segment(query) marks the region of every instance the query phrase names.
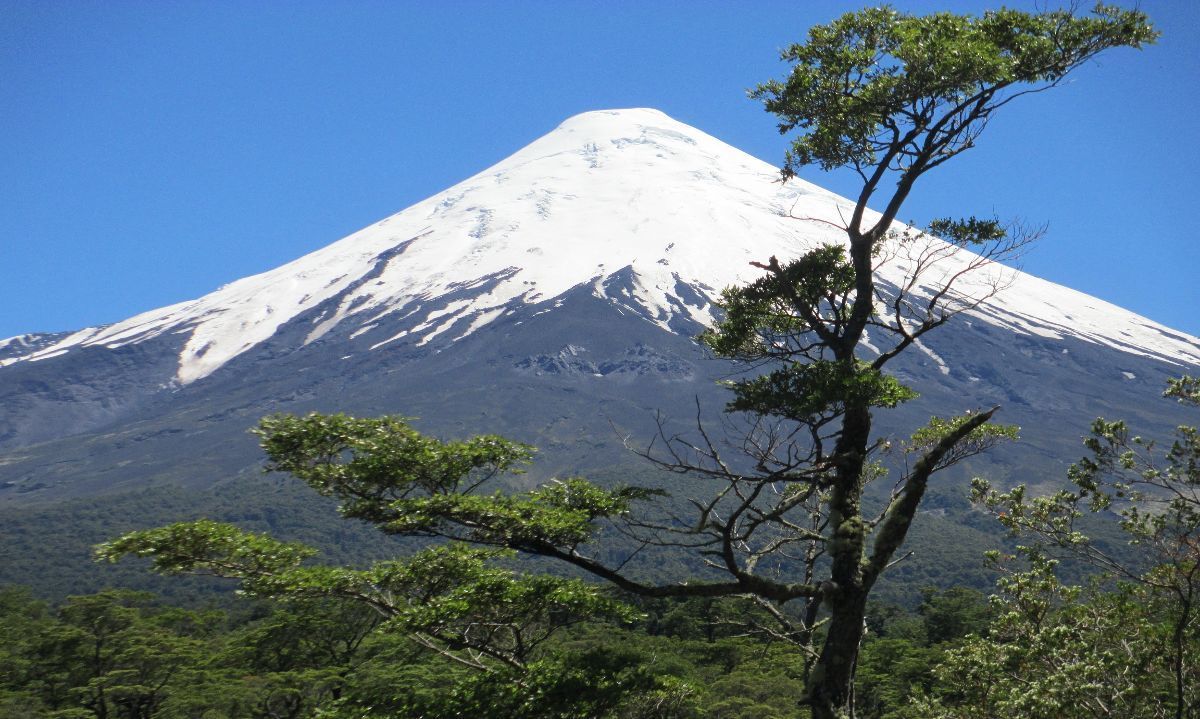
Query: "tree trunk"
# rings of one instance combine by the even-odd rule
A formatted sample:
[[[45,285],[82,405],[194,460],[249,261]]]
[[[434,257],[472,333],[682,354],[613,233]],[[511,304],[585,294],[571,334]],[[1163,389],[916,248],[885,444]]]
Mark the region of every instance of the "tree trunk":
[[[869,590],[864,581],[864,554],[866,529],[861,510],[861,498],[866,451],[871,429],[871,416],[867,405],[846,406],[842,429],[835,451],[837,466],[829,501],[831,533],[829,545],[831,564],[830,581],[823,588],[823,605],[829,612],[829,625],[820,656],[809,677],[806,702],[811,706],[814,719],[853,719],[853,682],[855,666],[863,631],[866,602]]]
[[[819,659],[810,676],[808,702],[812,710],[813,719],[854,719],[853,683],[858,651],[862,636],[867,593],[859,587],[854,590],[837,593],[828,604],[830,611],[828,633]]]

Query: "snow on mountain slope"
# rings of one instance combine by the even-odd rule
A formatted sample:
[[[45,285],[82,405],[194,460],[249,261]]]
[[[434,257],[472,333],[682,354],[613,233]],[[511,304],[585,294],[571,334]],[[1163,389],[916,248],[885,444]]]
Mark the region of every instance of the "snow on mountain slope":
[[[760,272],[748,264],[775,255],[788,260],[821,243],[842,242],[842,234],[826,223],[795,219],[802,216],[836,223],[853,203],[801,180],[780,184],[776,168],[652,109],[585,112],[491,168],[374,225],[274,270],[239,280],[198,299],[147,312],[109,326],[84,329],[45,345],[0,359],[0,366],[51,358],[84,346],[118,347],[170,333],[186,335],[176,378],[183,385],[207,376],[233,358],[271,337],[282,325],[324,303],[329,305],[313,319],[305,343],[316,341],[335,327],[354,328],[355,335],[370,331],[384,316],[409,317],[408,329],[373,344],[374,350],[402,342],[426,343],[438,336],[456,341],[525,303],[549,303],[572,288],[590,284],[596,296],[605,297],[605,279],[628,267],[634,279],[629,296],[608,298],[666,329],[679,316],[707,324],[712,318],[711,300],[722,287],[747,280]],[[1175,363],[1200,364],[1200,341],[1081,293],[1012,270],[1008,288],[973,313],[978,319],[1022,333],[1051,337],[1075,336],[1114,348]],[[904,268],[899,262],[881,270],[881,280],[898,282]],[[945,266],[950,272],[967,260],[959,256]],[[448,303],[431,301],[451,294],[460,298]]]

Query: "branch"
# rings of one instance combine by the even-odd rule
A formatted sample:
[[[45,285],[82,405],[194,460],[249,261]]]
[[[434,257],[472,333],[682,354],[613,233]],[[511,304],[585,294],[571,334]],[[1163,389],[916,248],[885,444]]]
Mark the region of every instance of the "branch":
[[[893,555],[903,543],[927,486],[928,479],[938,467],[943,457],[949,453],[973,431],[987,422],[1000,407],[994,407],[973,417],[949,433],[925,453],[917,463],[896,500],[891,507],[877,533],[868,567],[864,575],[864,581],[869,587],[888,565]]]

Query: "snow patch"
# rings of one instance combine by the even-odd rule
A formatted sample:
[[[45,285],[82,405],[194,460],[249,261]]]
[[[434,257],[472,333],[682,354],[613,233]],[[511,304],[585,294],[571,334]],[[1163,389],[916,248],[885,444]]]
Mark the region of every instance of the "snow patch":
[[[923,352],[933,360],[938,369],[941,374],[946,375],[950,375],[950,369],[946,362],[936,353],[918,339],[913,341],[913,345]]]

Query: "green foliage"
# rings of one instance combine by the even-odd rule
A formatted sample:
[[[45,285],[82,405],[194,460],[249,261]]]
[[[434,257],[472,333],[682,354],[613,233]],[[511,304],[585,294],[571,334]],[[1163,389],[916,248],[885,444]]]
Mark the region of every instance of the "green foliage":
[[[977,426],[961,436],[937,461],[937,466],[947,466],[973,455],[981,453],[1004,441],[1016,441],[1019,437],[1019,426],[986,423]],[[925,456],[934,448],[944,443],[948,437],[955,436],[976,417],[978,413],[967,413],[962,415],[950,418],[933,417],[928,424],[914,432],[908,441],[901,443],[899,449],[906,455],[915,454]]]
[[[633,695],[656,691],[657,681],[639,665],[640,656],[635,652],[611,648],[593,648],[585,651],[555,656],[534,663],[521,672],[505,671],[470,674],[444,691],[435,692],[417,691],[398,699],[394,709],[399,716],[415,716],[437,719],[460,717],[506,716],[533,719],[569,719],[611,716]]]
[[[230,607],[235,601],[230,582],[190,576],[162,576],[146,571],[150,561],[93,562],[93,547],[117,535],[141,529],[207,517],[230,522],[248,530],[320,548],[326,562],[358,566],[380,558],[395,556],[397,540],[381,535],[370,526],[341,519],[333,502],[317,495],[301,482],[264,478],[253,474],[193,490],[165,486],[64,501],[48,505],[0,507],[0,537],[7,551],[0,568],[0,585],[27,585],[40,598],[57,603],[68,595],[92,593],[107,587],[125,587],[152,592],[175,605],[200,608],[215,604]]]
[[[935,446],[964,425],[973,417],[973,412],[948,419],[933,417],[928,424],[914,432],[910,440],[904,447],[904,452],[920,452]],[[1013,425],[984,424],[971,430],[960,442],[985,442],[997,439],[1018,440],[1019,428]]]
[[[1094,585],[1086,588],[1063,586],[1055,576],[1055,562],[1034,550],[1026,552],[1030,565],[1025,571],[1008,571],[999,583],[999,594],[993,599],[997,618],[986,635],[972,636],[962,647],[949,652],[935,671],[936,682],[929,695],[917,702],[906,716],[939,717],[1061,717],[1065,719],[1099,716],[1146,717],[1166,716],[1170,670],[1169,654],[1163,653],[1160,634],[1148,623],[1142,597],[1128,585],[1115,591]]]
[[[70,598],[51,616],[41,605],[7,592],[0,613],[0,621],[12,639],[0,653],[7,670],[0,675],[0,705],[22,703],[27,716],[89,716],[134,719],[165,715],[172,701],[185,693],[202,663],[215,617],[153,606],[148,595],[125,591],[112,591]]]
[[[809,252],[745,286],[728,288],[723,291],[720,306],[725,315],[717,324],[700,335],[700,340],[718,356],[752,361],[771,357],[791,358],[798,354],[797,346],[807,346],[804,334],[844,322],[847,313],[846,296],[854,288],[855,274],[853,266],[847,261],[845,248],[839,245],[825,245]]]
[[[1008,234],[1007,229],[996,219],[980,219],[973,216],[964,219],[941,218],[933,220],[928,225],[928,233],[959,246],[977,246],[1005,239]]]
[[[266,535],[242,531],[234,525],[199,519],[195,522],[177,523],[164,527],[129,533],[116,540],[99,545],[96,549],[97,559],[114,562],[126,554],[151,558],[154,570],[168,574],[191,572],[209,573],[221,576],[228,572],[237,572],[239,576],[257,577],[294,567],[317,551],[299,544],[281,542]]]
[[[262,419],[258,432],[269,460],[268,469],[288,472],[300,478],[322,494],[346,500],[341,509],[345,516],[376,522],[385,521],[393,516],[386,511],[388,502],[418,493],[432,495],[462,492],[501,473],[516,470],[529,461],[534,451],[531,447],[492,435],[483,435],[461,442],[445,442],[419,434],[400,417],[361,418],[313,413],[307,416],[275,415]]]
[[[1177,399],[1181,403],[1193,406],[1200,406],[1200,377],[1184,376],[1168,380],[1168,389],[1164,392],[1164,396]]]
[[[346,684],[347,674],[356,664],[364,631],[377,622],[362,622],[344,605],[297,604],[248,625],[229,627],[227,618],[217,612],[197,612],[164,606],[145,593],[111,591],[69,598],[54,612],[12,590],[0,593],[0,622],[7,640],[0,648],[0,709],[5,717],[132,719],[227,719],[313,716],[318,705],[330,703]]]
[[[27,590],[14,587],[0,589],[0,635],[6,639],[0,643],[0,716],[33,717],[45,707],[37,687],[45,681],[37,656],[41,637],[50,631],[53,621],[46,606],[32,598]]]
[[[401,418],[364,419],[314,413],[304,417],[277,415],[263,419],[258,431],[270,461],[269,468],[294,473],[323,494],[339,498],[344,516],[370,521],[389,534],[447,537],[500,546],[521,548],[536,546],[570,547],[592,539],[599,519],[627,515],[632,503],[661,493],[637,488],[603,489],[581,478],[559,479],[525,494],[514,494],[497,491],[485,496],[478,491],[504,473],[516,471],[532,457],[533,448],[488,434],[460,442],[445,442],[419,434]]]
[[[1148,44],[1158,37],[1143,13],[1098,4],[1091,17],[1077,17],[1067,10],[1033,14],[1009,9],[988,12],[979,17],[942,12],[924,16],[907,15],[887,6],[847,14],[832,23],[811,28],[807,42],[784,49],[782,59],[795,65],[786,81],[764,83],[751,94],[781,119],[780,132],[801,131],[788,154],[785,172],[791,174],[803,166],[815,164],[826,170],[849,165],[861,168],[889,164],[917,174],[973,144],[982,110],[1001,105],[1004,90],[1024,84],[1036,87],[1058,82],[1077,66],[1107,48]],[[931,147],[936,151],[921,156],[923,149]]]
[[[1099,419],[1084,443],[1091,453],[1071,467],[1069,475],[1076,489],[1028,499],[1023,486],[1001,493],[977,479],[974,493],[1012,532],[1034,537],[1039,544],[1021,549],[1030,566],[1025,572],[1010,572],[1000,581],[999,619],[990,633],[948,657],[939,676],[967,676],[989,687],[988,693],[938,691],[920,707],[925,716],[1083,717],[1104,714],[1130,717],[1193,716],[1200,706],[1200,558],[1196,536],[1200,529],[1200,448],[1195,427],[1178,427],[1176,441],[1159,457],[1153,442],[1131,435],[1123,422]],[[1134,554],[1132,562],[1094,541],[1077,526],[1085,514],[1115,511]],[[1090,563],[1110,584],[1102,585],[1098,580],[1084,588],[1062,584],[1055,572],[1057,562],[1046,555],[1053,549]],[[1189,402],[1196,380],[1188,376],[1171,382],[1165,395]]]
[[[940,592],[926,589],[918,613],[924,626],[926,640],[932,644],[940,644],[957,640],[972,635],[982,635],[989,625],[992,612],[982,593],[973,589],[961,587],[954,587]]]
[[[929,692],[937,682],[933,670],[950,652],[987,629],[991,614],[988,602],[980,591],[962,588],[954,588],[941,592],[926,590],[923,594],[923,601],[916,613],[908,613],[895,606],[874,605],[868,615],[870,630],[860,653],[857,671],[857,716],[866,719],[898,716],[908,710],[912,695]]]
[[[591,540],[597,529],[596,519],[627,515],[632,503],[657,494],[649,490],[623,487],[609,492],[579,477],[555,481],[526,494],[512,495],[497,492],[491,495],[446,494],[395,500],[391,505],[396,518],[382,526],[383,531],[405,534],[429,533],[441,536],[459,536],[470,541],[501,546],[523,546],[543,544],[554,546],[572,546]]]
[[[847,404],[890,408],[917,397],[917,393],[864,361],[858,360],[851,363],[839,361],[816,361],[805,364],[793,363],[752,379],[738,381],[731,386],[736,397],[728,405],[729,410],[781,417],[797,421],[810,421],[825,413],[840,413]]]
[[[114,560],[126,554],[153,557],[156,570],[168,572],[211,573],[239,579],[245,592],[269,598],[338,598],[360,602],[387,616],[389,629],[436,642],[443,651],[469,650],[462,662],[481,669],[480,655],[521,670],[532,653],[560,627],[586,618],[629,621],[633,611],[581,580],[540,575],[525,575],[492,565],[493,560],[510,553],[451,544],[424,549],[406,560],[382,561],[365,570],[300,565],[313,550],[283,543],[224,524],[203,521],[130,534],[98,548],[99,558]]]
[[[347,602],[293,600],[253,617],[236,620],[214,613],[198,613],[163,607],[144,594],[113,593],[72,598],[56,613],[19,590],[0,591],[0,623],[14,640],[0,645],[0,705],[6,717],[133,717],[226,719],[292,717],[413,717],[500,716],[521,718],[698,719],[705,717],[792,717],[798,696],[795,678],[786,668],[796,664],[795,648],[782,644],[767,645],[723,636],[711,639],[652,636],[639,629],[592,623],[571,628],[524,669],[500,665],[482,673],[424,648],[393,631],[379,631],[381,618],[376,611]],[[127,682],[135,668],[153,665],[165,678],[150,696],[133,692],[151,685]],[[86,638],[104,637],[100,657],[109,669],[99,675],[90,670],[96,659],[95,642]],[[187,650],[164,654],[163,647],[175,645]],[[136,696],[151,697],[153,702],[134,702]],[[93,701],[103,689],[105,704]]]

